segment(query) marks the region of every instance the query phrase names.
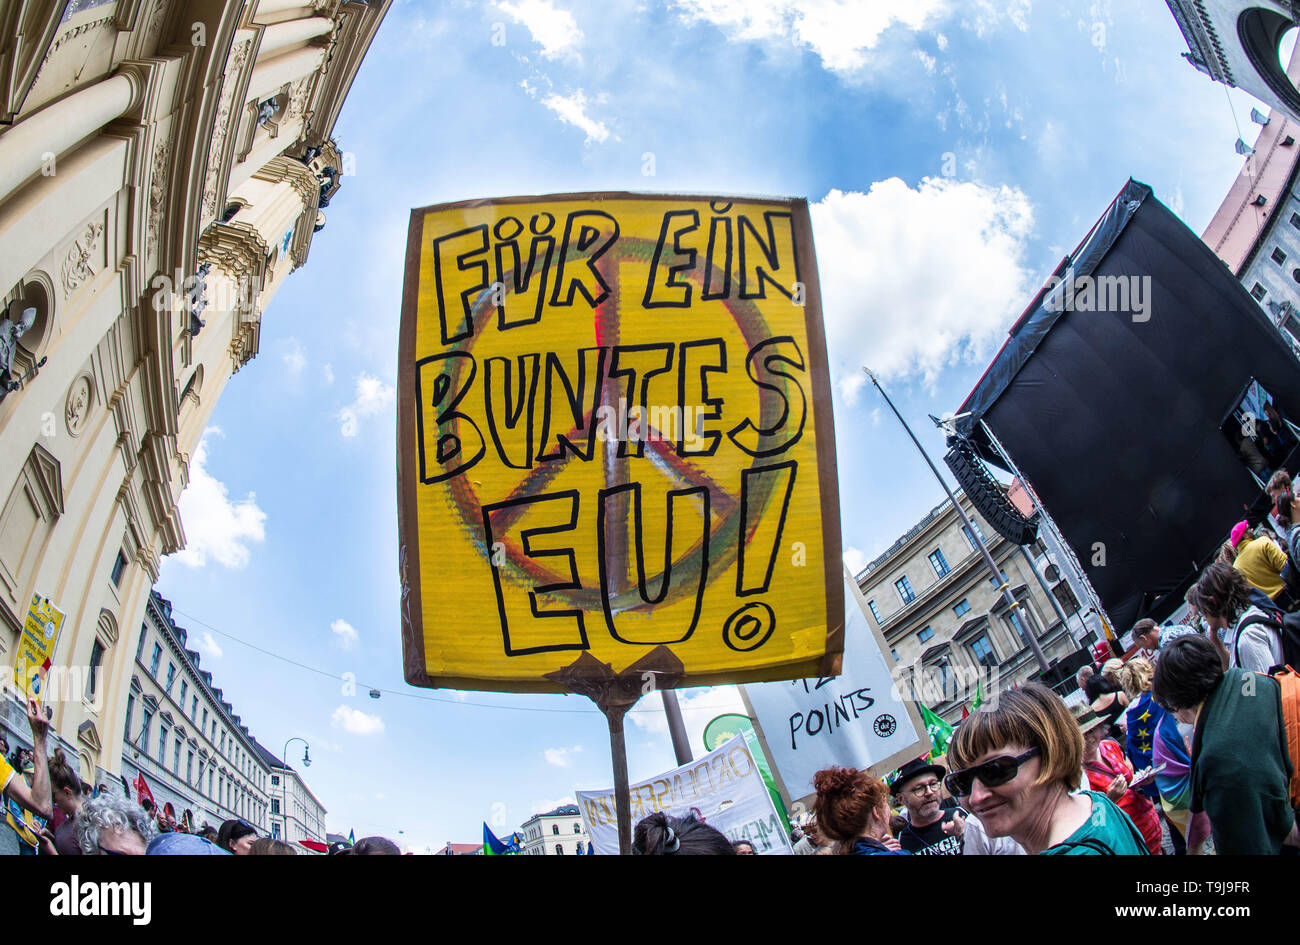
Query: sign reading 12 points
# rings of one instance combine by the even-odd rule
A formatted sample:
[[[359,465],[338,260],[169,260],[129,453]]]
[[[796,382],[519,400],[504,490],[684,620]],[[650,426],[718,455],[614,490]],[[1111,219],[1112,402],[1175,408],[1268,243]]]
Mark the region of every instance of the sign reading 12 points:
[[[781,679],[838,672],[843,623],[838,500],[830,393],[816,269],[805,200],[578,194],[476,201],[413,211],[409,237],[399,358],[398,469],[405,674],[412,684],[473,689],[563,691],[550,674],[603,664],[618,673],[660,646],[681,662],[688,683]]]

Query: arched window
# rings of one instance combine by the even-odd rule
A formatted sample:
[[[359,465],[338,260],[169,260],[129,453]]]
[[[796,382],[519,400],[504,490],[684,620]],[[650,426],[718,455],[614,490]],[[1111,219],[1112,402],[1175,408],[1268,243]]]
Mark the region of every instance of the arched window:
[[[556,855],[563,855],[564,853],[562,844],[557,843],[555,846]]]
[[[558,824],[553,824],[553,834],[558,836],[560,834],[560,830]]]
[[[574,834],[581,834],[581,824],[574,824]]]

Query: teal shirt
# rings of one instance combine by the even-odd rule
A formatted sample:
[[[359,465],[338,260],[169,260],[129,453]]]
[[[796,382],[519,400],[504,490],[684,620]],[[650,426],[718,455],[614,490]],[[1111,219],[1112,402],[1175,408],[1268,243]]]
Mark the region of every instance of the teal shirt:
[[[1084,824],[1064,841],[1044,850],[1042,855],[1147,855],[1148,851],[1140,834],[1128,816],[1104,794],[1089,791],[1080,793],[1092,801],[1092,811]]]

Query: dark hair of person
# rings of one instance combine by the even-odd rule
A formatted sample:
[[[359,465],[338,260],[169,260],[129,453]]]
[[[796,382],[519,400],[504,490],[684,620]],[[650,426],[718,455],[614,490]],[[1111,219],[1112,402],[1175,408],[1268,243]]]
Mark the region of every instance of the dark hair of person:
[[[1210,618],[1224,618],[1234,622],[1250,605],[1250,586],[1241,572],[1226,564],[1216,562],[1206,569],[1192,590],[1189,601],[1200,612]]]
[[[281,841],[267,837],[254,841],[249,850],[249,855],[297,855],[297,851],[290,845]]]
[[[1156,663],[1152,692],[1153,699],[1169,712],[1195,708],[1203,703],[1221,682],[1224,672],[1218,651],[1208,639],[1199,635],[1185,635],[1176,638],[1161,650],[1160,657]]]
[[[693,817],[679,818],[656,811],[637,823],[634,830],[633,855],[735,855],[735,850],[730,840],[718,830]]]
[[[837,842],[842,852],[862,835],[868,824],[871,814],[889,799],[889,789],[882,780],[871,776],[865,771],[844,767],[831,767],[816,772],[812,783],[817,793],[813,809],[821,828],[826,835]]]
[[[1158,626],[1155,620],[1148,618],[1143,618],[1136,623],[1132,630],[1132,636],[1135,642],[1139,636],[1145,635]]]
[[[358,841],[353,849],[354,855],[401,855],[401,850],[394,842],[384,837],[373,836],[364,838]]]
[[[258,831],[250,825],[240,820],[226,820],[221,826],[217,835],[217,845],[227,851],[233,853],[233,846],[235,842],[251,834],[255,835]]]
[[[83,796],[91,793],[91,789],[70,766],[66,757],[61,748],[56,748],[48,763],[49,778],[52,790],[69,789],[75,794]]]

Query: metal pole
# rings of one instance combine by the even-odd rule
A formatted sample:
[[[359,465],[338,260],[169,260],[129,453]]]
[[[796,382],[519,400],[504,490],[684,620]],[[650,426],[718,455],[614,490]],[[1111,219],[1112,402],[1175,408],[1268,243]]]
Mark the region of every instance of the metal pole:
[[[1045,579],[1039,572],[1032,558],[1028,553],[1026,546],[1018,546],[1021,553],[1060,620],[1063,628],[1068,635],[1070,631],[1067,617],[1059,601],[1051,590]]]
[[[282,806],[281,817],[284,828],[282,842],[291,843],[288,837],[289,832],[288,828],[289,824],[287,801],[287,777],[282,773]],[[291,737],[285,744],[282,754],[281,761],[288,770],[287,753],[288,745],[295,741],[301,741],[309,748],[308,742],[300,737]]]
[[[1008,608],[1008,616],[1015,617],[1017,608],[1022,607],[1009,590],[1009,583],[1005,581],[990,552],[966,515],[959,502],[933,462],[891,400],[874,374],[865,367],[863,369],[909,436],[949,498],[959,518],[967,530],[983,558]],[[1047,672],[1051,666],[1026,620],[1022,625],[1023,636],[1042,672]]]
[[[689,743],[679,702],[674,690],[664,688],[660,690],[668,723],[671,740],[678,766],[692,762],[693,758]]]

